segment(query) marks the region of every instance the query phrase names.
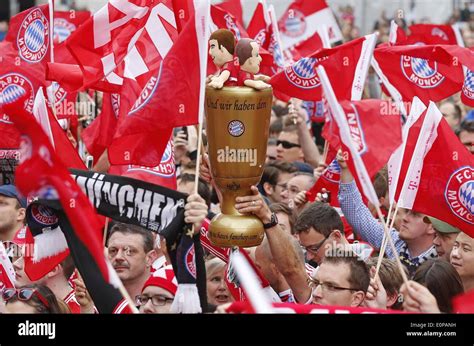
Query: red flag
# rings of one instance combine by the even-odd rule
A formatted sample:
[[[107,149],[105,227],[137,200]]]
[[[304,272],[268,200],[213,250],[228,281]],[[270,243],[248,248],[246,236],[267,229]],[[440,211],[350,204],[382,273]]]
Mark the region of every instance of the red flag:
[[[126,1],[114,1],[109,2],[84,23],[83,25],[72,34],[66,42],[67,47],[82,69],[84,76],[84,87],[87,87],[107,76],[121,63],[131,48],[130,42],[134,42],[138,37],[147,21],[150,11],[151,0],[128,0]]]
[[[82,131],[81,136],[87,150],[94,158],[94,162],[97,162],[104,151],[111,143],[117,126],[120,107],[120,94],[103,93],[102,110],[98,117],[85,129]]]
[[[465,77],[461,91],[461,101],[466,105],[470,107],[474,107],[474,72],[471,70],[466,68],[465,75]]]
[[[177,186],[176,175],[176,167],[174,157],[173,141],[171,137],[168,142],[160,163],[160,164],[155,167],[149,167],[136,165],[116,166],[111,166],[108,173],[112,174],[119,175],[151,183],[152,184],[162,186],[176,190]]]
[[[391,105],[389,101],[375,100],[364,100],[360,101],[341,101],[340,103],[346,116],[349,127],[352,140],[367,169],[369,176],[372,177],[385,165],[393,152],[401,143],[401,120],[400,115],[391,109]],[[337,136],[329,136],[327,139],[331,148],[339,148],[341,144],[339,129],[335,121],[331,120],[325,124],[325,127],[332,127],[332,133]]]
[[[284,51],[284,54],[290,58],[294,61],[296,61],[304,57],[306,57],[319,50],[324,48],[323,42],[319,34],[317,32],[309,38],[291,47]]]
[[[317,194],[324,188],[329,192],[330,196],[329,204],[334,207],[339,207],[338,197],[339,190],[340,174],[341,170],[339,165],[335,157],[328,166],[323,172],[311,189],[306,193],[307,200],[312,203],[316,198]]]
[[[424,116],[420,117],[419,123],[423,120],[422,128],[418,135],[414,126],[410,131],[408,138],[404,157],[413,157],[407,170],[406,177],[400,176],[399,185],[403,185],[398,202],[402,206],[440,219],[460,229],[470,236],[474,236],[474,164],[473,157],[457,138],[437,108],[434,103],[430,103],[428,110]],[[436,204],[431,201],[438,201]]]
[[[385,85],[387,81],[403,101],[411,101],[415,95],[419,97],[422,102],[427,103],[431,100],[435,102],[447,98],[460,90],[464,78],[461,64],[453,64],[452,56],[442,49],[433,49],[434,46],[388,46],[375,49],[373,63],[375,69],[379,76],[384,80]]]
[[[250,37],[246,31],[239,20],[237,19],[231,14],[221,7],[219,6],[212,5],[210,15],[211,13],[211,19],[214,26],[220,29],[227,29],[234,33],[237,40],[243,38]],[[216,28],[212,29],[213,32]]]
[[[474,290],[471,290],[466,293],[456,296],[453,300],[453,313],[457,313],[458,314],[462,313],[466,314],[470,314],[474,313]]]
[[[60,43],[66,40],[77,28],[83,24],[88,20],[91,15],[90,11],[78,11],[73,10],[69,11],[54,11],[54,32],[53,37],[55,45]]]
[[[199,123],[202,118],[202,108],[207,59],[208,26],[203,26],[208,20],[208,9],[205,4],[201,7],[196,9],[195,17],[186,26],[162,62],[157,73],[150,80],[127,115],[119,125],[114,139],[109,150],[109,159],[112,164],[137,164],[150,167],[156,167],[160,162],[168,140],[174,127],[182,126]]]
[[[300,0],[295,0],[287,9],[279,21],[279,25],[283,47],[285,49],[310,37],[316,32],[319,26],[325,25],[328,29],[328,35],[331,43],[342,41],[343,37],[336,20],[331,10],[327,5],[326,0],[314,0],[310,1]]]
[[[175,17],[177,28],[179,34],[183,29],[186,24],[193,15],[194,13],[194,7],[193,0],[172,0],[172,4],[173,10]]]
[[[21,162],[16,171],[16,185],[24,196],[37,196],[45,200],[59,200],[64,212],[59,216],[62,229],[65,235],[76,264],[96,305],[100,312],[111,313],[123,298],[116,288],[119,284],[119,279],[104,256],[102,242],[102,225],[97,217],[91,204],[60,161],[39,124],[31,120],[31,115],[21,107],[18,101],[14,103],[4,104],[3,108],[12,118],[15,124],[22,134],[21,155]]]
[[[420,42],[427,44],[433,44],[456,45],[464,46],[464,44],[458,28],[451,25],[427,24],[417,24],[409,26],[410,35],[406,37],[406,41],[398,41],[402,44],[414,44]]]
[[[18,14],[11,18],[9,29],[5,39],[6,41],[11,43],[18,52],[18,56],[25,62],[34,64],[42,62],[45,63],[50,60],[50,31],[49,8],[47,4],[33,7]]]
[[[42,89],[40,89],[35,99],[35,102],[33,110],[34,117],[41,126],[50,139],[50,141],[59,157],[61,161],[67,168],[86,169],[86,167],[75,148],[67,137],[65,131],[63,130],[47,105],[42,93]]]
[[[243,23],[243,11],[242,7],[241,0],[225,0],[222,2],[217,4],[220,8],[230,13],[234,17],[241,23]]]
[[[15,283],[15,271],[11,262],[8,256],[5,248],[2,241],[0,244],[0,292],[5,288],[13,288]]]
[[[267,49],[269,44],[269,24],[270,26],[268,15],[265,11],[263,2],[259,2],[256,8],[247,28],[247,32],[250,38],[254,39],[258,43],[261,48]]]
[[[375,44],[376,35],[369,35],[331,49],[323,49],[313,54],[309,57],[301,59],[281,72],[273,76],[269,83],[272,85],[275,90],[280,91],[292,97],[296,97],[303,100],[321,100],[322,96],[322,90],[320,82],[316,72],[316,66],[320,64],[324,66],[330,79],[333,84],[334,90],[338,99],[356,100],[361,98],[372,50]]]

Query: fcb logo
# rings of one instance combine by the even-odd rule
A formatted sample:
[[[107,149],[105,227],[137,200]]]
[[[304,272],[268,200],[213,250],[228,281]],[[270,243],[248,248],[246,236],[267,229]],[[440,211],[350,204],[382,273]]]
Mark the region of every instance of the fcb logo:
[[[230,135],[234,137],[238,137],[242,135],[245,131],[245,127],[243,123],[241,121],[237,120],[232,120],[234,121],[229,122],[228,127],[228,131]]]
[[[226,24],[227,29],[234,33],[235,36],[237,40],[240,40],[241,38],[240,30],[239,30],[232,17],[228,14],[227,13],[224,17]]]
[[[32,113],[34,101],[34,95],[32,83],[25,77],[20,74],[16,73],[10,73],[0,77],[0,103],[4,103],[6,104],[13,103],[17,101],[25,95],[30,97],[25,101],[25,108],[28,112]]]
[[[279,31],[283,34],[290,37],[298,37],[302,35],[306,30],[307,25],[304,14],[299,11],[294,9],[290,9],[287,16],[283,20],[279,22]]]
[[[334,183],[339,183],[340,179],[341,168],[340,168],[339,164],[335,158],[329,165],[323,173],[322,177],[323,177],[327,180]]]
[[[158,77],[154,76],[151,77],[143,89],[141,93],[132,108],[128,114],[129,115],[131,115],[143,108],[150,100],[154,94],[159,83],[160,78],[163,65],[161,62],[160,67],[158,74]]]
[[[457,217],[470,224],[474,224],[474,168],[469,166],[464,166],[455,171],[449,178],[445,192],[445,198],[451,210]]]
[[[66,90],[61,87],[58,82],[53,82],[52,85],[52,90],[54,95],[55,103],[55,104],[59,104],[60,103],[66,98],[67,94]]]
[[[137,172],[142,171],[153,174],[159,176],[167,178],[173,177],[175,174],[175,167],[173,153],[173,147],[170,141],[168,143],[159,165],[155,167],[149,167],[130,165],[127,172]]]
[[[464,96],[470,99],[474,99],[474,73],[470,70],[468,68],[466,75],[462,89],[462,94],[463,92]]]
[[[401,58],[401,68],[403,73],[406,78],[417,86],[424,89],[437,87],[443,82],[445,78],[442,74],[437,71],[437,63],[435,62],[432,63],[427,60],[403,55]]]
[[[53,213],[51,209],[46,207],[42,205],[34,204],[32,204],[31,209],[31,216],[33,220],[45,227],[50,227],[57,224],[58,222],[58,217]]]
[[[63,18],[55,18],[54,21],[54,31],[53,38],[55,43],[60,43],[64,41],[76,30],[76,26],[65,19]]]
[[[320,82],[315,69],[318,59],[314,58],[302,58],[292,65],[285,69],[285,75],[290,83],[294,85],[299,88],[306,89],[311,89],[316,88],[320,86]]]
[[[190,275],[196,279],[197,275],[196,271],[195,258],[195,253],[194,246],[193,246],[186,252],[185,257],[185,265],[186,269]]]
[[[49,24],[48,20],[40,9],[36,8],[28,14],[22,23],[17,38],[17,44],[20,57],[26,61],[32,63],[37,63],[43,60],[48,51],[49,43]]]
[[[261,47],[263,46],[266,40],[266,31],[265,29],[261,29],[254,38],[254,39],[259,45]]]

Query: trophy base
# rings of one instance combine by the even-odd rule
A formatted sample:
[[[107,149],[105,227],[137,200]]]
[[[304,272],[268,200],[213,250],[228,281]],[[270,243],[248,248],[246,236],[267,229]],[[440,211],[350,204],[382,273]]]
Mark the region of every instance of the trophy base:
[[[224,247],[252,247],[260,245],[264,237],[264,230],[262,222],[256,216],[238,215],[229,215],[221,213],[215,216],[211,222],[209,227],[208,234],[209,239],[215,246]]]

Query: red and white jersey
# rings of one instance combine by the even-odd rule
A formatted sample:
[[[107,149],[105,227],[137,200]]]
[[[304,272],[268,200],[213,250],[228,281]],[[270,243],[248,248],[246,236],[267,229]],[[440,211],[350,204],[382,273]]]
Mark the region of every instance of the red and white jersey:
[[[115,314],[132,314],[133,312],[128,303],[126,299],[121,300],[119,303],[116,307],[112,313]]]
[[[79,303],[76,298],[74,289],[73,291],[72,289],[70,292],[63,300],[68,306],[72,314],[80,314],[81,312],[81,307]]]
[[[237,86],[245,86],[244,84],[245,80],[251,79],[249,80],[254,80],[254,75],[248,72],[241,70],[240,70],[238,74],[238,77]]]
[[[278,294],[280,298],[281,302],[286,303],[296,303],[293,293],[291,289],[290,289],[283,291],[278,293]]]
[[[227,71],[229,71],[230,75],[228,80],[223,84],[226,86],[237,86],[239,74],[240,69],[238,64],[236,64],[236,60],[225,63],[224,65],[223,65],[220,72]]]

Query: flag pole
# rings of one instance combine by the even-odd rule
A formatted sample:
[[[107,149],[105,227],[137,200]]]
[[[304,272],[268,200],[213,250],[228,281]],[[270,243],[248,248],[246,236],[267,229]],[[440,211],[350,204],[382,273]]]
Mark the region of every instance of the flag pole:
[[[387,242],[386,233],[384,233],[384,235],[379,253],[379,257],[377,263],[375,277],[378,275],[383,257],[385,253]],[[398,211],[399,208],[397,204],[394,212],[392,220],[391,219],[389,230],[393,229],[393,227]],[[386,225],[388,225],[389,220],[390,220],[388,216],[387,217]]]
[[[388,242],[390,246],[398,267],[402,276],[404,282],[407,286],[408,288],[408,279],[403,266],[398,255],[398,252],[394,244],[393,239],[384,220],[381,210],[379,206],[376,206],[377,214],[379,219],[384,226],[384,231],[387,238],[387,242]]]

